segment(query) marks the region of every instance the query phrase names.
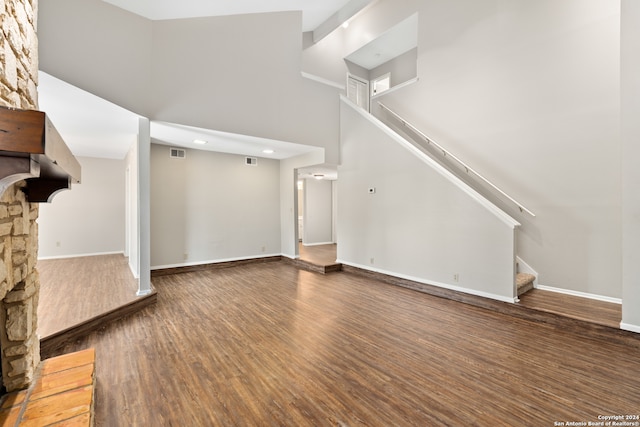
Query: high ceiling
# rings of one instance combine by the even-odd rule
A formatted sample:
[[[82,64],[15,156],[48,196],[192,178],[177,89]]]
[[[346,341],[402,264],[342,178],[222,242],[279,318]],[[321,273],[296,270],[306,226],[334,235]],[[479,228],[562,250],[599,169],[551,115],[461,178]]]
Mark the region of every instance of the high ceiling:
[[[40,108],[50,116],[74,153],[80,156],[115,158],[123,158],[134,140],[138,131],[138,115],[46,74],[41,71],[39,89]],[[353,0],[180,0],[102,0],[109,3],[152,20],[158,20],[285,11],[302,11],[303,31],[312,31]],[[314,150],[314,147],[239,135],[232,135],[205,129],[192,128],[176,124],[151,122],[151,135],[155,142],[184,147],[282,159]],[[205,146],[195,146],[193,139],[212,141]],[[275,150],[269,154],[263,153],[265,149]]]
[[[257,13],[291,11],[303,11],[303,31],[312,31],[337,11],[347,4],[350,0],[216,0],[102,0],[116,6],[152,20],[159,20],[213,16],[218,16]]]

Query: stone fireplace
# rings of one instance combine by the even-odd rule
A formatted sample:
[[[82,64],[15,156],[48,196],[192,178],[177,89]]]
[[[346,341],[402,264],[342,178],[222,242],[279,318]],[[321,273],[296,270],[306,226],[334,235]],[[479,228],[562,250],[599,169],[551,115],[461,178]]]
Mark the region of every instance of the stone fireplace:
[[[37,312],[39,289],[39,281],[36,269],[37,253],[37,230],[38,204],[28,202],[24,190],[27,184],[21,180],[0,186],[0,283],[0,342],[2,357],[2,381],[8,391],[25,388],[30,385],[40,360],[37,330]],[[24,109],[38,109],[37,93],[38,54],[36,29],[37,23],[37,0],[0,0],[0,106]]]
[[[24,182],[9,186],[0,199],[0,344],[2,351],[2,371],[3,383],[8,391],[27,387],[32,380],[39,361],[39,339],[37,335],[37,312],[39,285],[38,274],[35,268],[37,257],[37,227],[38,205],[28,203],[22,189]]]
[[[2,377],[4,386],[9,391],[27,387],[31,381],[39,361],[39,340],[37,336],[37,311],[39,282],[35,266],[37,258],[37,227],[38,205],[27,203],[24,193],[20,189],[25,183],[18,182],[5,190],[0,199],[0,344],[2,351]],[[37,109],[37,75],[38,67],[36,26],[37,22],[37,0],[0,0],[1,26],[2,36],[0,42],[0,105],[13,108]]]

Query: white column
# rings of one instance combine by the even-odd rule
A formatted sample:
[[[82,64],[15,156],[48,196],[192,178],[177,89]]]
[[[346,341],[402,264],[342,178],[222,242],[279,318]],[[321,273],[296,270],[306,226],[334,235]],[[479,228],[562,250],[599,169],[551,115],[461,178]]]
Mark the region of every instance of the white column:
[[[638,165],[640,161],[640,94],[640,2],[636,0],[622,0],[621,5],[621,132],[622,158],[622,189],[623,265],[622,269],[623,291],[622,320],[620,328],[640,333],[640,272],[637,267],[640,263],[640,169]]]
[[[139,223],[139,280],[137,296],[148,295],[151,291],[150,268],[150,159],[150,123],[149,119],[140,117],[139,122],[138,151],[138,195],[139,207],[138,211]]]

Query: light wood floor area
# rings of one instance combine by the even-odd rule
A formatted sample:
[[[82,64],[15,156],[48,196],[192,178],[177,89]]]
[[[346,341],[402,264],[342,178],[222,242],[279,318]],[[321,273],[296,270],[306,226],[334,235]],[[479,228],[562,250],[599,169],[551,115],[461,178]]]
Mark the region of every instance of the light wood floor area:
[[[38,309],[38,332],[41,338],[45,338],[113,310],[136,301],[137,282],[129,268],[127,259],[122,255],[108,255],[46,260],[39,260],[37,264],[41,285]]]
[[[400,426],[553,426],[555,422],[598,421],[598,415],[637,414],[640,400],[640,340],[638,335],[615,332],[608,340],[575,334],[556,326],[524,320],[346,273],[321,274],[299,270],[283,261],[156,277],[153,282],[160,295],[156,304],[62,349],[61,354],[95,346],[97,375],[96,422],[98,426]]]
[[[301,243],[299,243],[299,255],[300,259],[320,266],[328,266],[336,263],[337,249],[337,245],[335,244],[320,245],[314,246],[305,246]]]

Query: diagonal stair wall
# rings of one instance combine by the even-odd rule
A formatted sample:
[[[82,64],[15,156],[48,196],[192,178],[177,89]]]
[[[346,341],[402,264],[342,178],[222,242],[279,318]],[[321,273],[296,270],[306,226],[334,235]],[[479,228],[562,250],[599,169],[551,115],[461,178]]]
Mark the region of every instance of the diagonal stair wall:
[[[508,302],[515,301],[515,230],[520,224],[463,182],[372,116],[343,97],[341,101],[341,163],[339,167],[338,212],[338,261],[343,264]]]

